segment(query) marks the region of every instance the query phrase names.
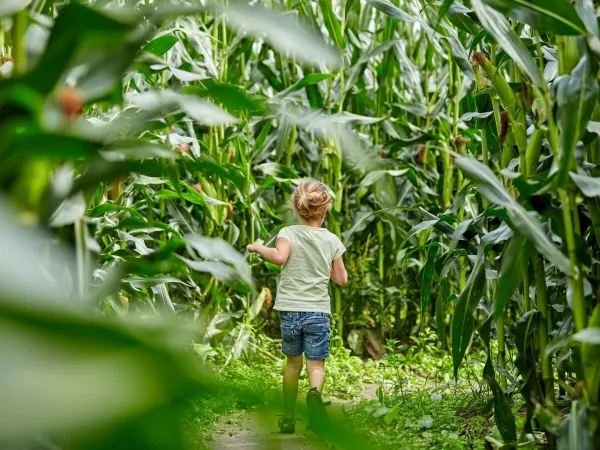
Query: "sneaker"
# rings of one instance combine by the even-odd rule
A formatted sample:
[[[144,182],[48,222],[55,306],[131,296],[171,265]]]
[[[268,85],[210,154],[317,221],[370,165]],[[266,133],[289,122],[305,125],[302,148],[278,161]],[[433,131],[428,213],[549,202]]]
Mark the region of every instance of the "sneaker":
[[[310,420],[310,427],[314,429],[316,428],[323,429],[328,423],[328,416],[325,409],[325,405],[319,392],[316,388],[311,388],[307,394],[306,399]]]
[[[278,422],[278,425],[282,434],[293,434],[295,431],[295,424],[296,420],[294,419],[287,418],[281,417]]]

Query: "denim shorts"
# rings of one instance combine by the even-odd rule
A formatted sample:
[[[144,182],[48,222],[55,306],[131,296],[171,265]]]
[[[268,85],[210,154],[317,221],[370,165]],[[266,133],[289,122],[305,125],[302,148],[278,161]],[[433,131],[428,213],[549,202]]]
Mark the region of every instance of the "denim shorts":
[[[329,355],[330,333],[330,314],[318,312],[287,312],[281,311],[281,321],[282,351],[285,355],[291,357],[298,356],[304,353],[309,360],[325,360]]]

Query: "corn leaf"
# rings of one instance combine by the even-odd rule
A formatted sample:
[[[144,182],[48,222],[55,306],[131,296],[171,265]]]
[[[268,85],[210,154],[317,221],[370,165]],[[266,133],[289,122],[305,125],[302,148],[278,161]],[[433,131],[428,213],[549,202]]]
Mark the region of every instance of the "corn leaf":
[[[31,0],[3,0],[0,6],[0,18],[9,16],[21,11],[27,7],[31,2]]]
[[[558,183],[562,185],[566,182],[575,163],[574,158],[574,153],[577,142],[581,139],[586,130],[594,109],[598,92],[598,86],[596,80],[596,65],[588,56],[584,56],[573,70],[571,74],[560,78],[556,81],[556,101],[558,106],[557,117],[560,134],[560,148],[561,152],[559,161],[560,171]]]
[[[573,402],[570,413],[560,426],[558,442],[559,448],[563,449],[592,450],[596,448],[590,427],[588,426],[589,414],[585,405],[581,401],[577,400]]]
[[[458,372],[465,355],[473,334],[474,328],[474,319],[473,315],[482,297],[485,285],[485,254],[483,250],[480,250],[475,261],[465,287],[456,301],[454,313],[451,326],[452,332],[452,351],[454,374],[455,379],[458,379]]]
[[[504,207],[515,228],[529,238],[538,251],[549,259],[560,270],[566,274],[570,273],[570,264],[568,258],[552,243],[543,229],[537,215],[527,211],[509,194],[492,171],[486,166],[474,160],[461,157],[456,159],[456,164],[463,172],[477,187],[481,193],[492,202]]]
[[[496,40],[500,45],[515,62],[519,67],[531,80],[537,87],[543,87],[545,83],[540,74],[539,68],[535,63],[526,47],[515,33],[507,19],[501,14],[487,5],[481,0],[473,0],[472,5],[482,25]]]
[[[321,63],[332,69],[338,68],[340,61],[339,51],[329,45],[291,17],[280,14],[272,10],[259,6],[254,6],[236,1],[221,5],[212,5],[215,11],[224,14],[228,23],[240,31],[259,36],[263,36],[272,46],[288,56],[293,57],[307,64],[317,66]]]
[[[514,19],[527,24],[532,27],[544,33],[553,33],[559,35],[578,35],[585,34],[585,26],[571,3],[566,0],[482,0],[489,6]]]
[[[518,288],[522,282],[528,266],[530,250],[527,239],[522,234],[515,234],[505,248],[503,253],[497,285],[494,312],[494,318],[496,319],[502,314],[512,295]]]

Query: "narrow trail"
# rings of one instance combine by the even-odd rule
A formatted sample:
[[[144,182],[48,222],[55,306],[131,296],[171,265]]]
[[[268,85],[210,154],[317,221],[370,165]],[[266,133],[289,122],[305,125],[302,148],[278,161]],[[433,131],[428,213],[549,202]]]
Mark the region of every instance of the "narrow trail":
[[[289,450],[325,450],[331,448],[328,444],[318,439],[307,427],[307,423],[304,419],[297,422],[295,434],[289,435],[281,434],[277,426],[277,418],[272,408],[262,407],[222,416],[218,422],[212,435],[213,440],[205,443],[211,450],[244,449],[278,450],[282,449]],[[352,401],[333,398],[329,399],[333,403],[327,408],[329,414],[334,417],[343,415],[344,409],[352,408],[360,399],[372,399],[376,398],[377,385],[365,384],[360,397]]]

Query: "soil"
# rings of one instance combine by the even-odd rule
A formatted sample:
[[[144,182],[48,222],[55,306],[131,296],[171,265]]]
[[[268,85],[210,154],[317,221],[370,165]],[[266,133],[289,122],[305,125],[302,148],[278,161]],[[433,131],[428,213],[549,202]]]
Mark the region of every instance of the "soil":
[[[268,407],[262,407],[243,411],[222,416],[218,422],[212,435],[212,441],[204,442],[210,450],[245,449],[278,450],[282,449],[289,450],[325,450],[331,448],[327,443],[320,440],[307,428],[307,420],[303,417],[298,420],[295,433],[290,435],[281,434],[277,426],[278,412]],[[352,408],[360,399],[376,399],[377,386],[368,384],[364,386],[361,397],[353,401],[338,399],[329,399],[332,403],[327,409],[331,416],[343,415],[344,409]]]

